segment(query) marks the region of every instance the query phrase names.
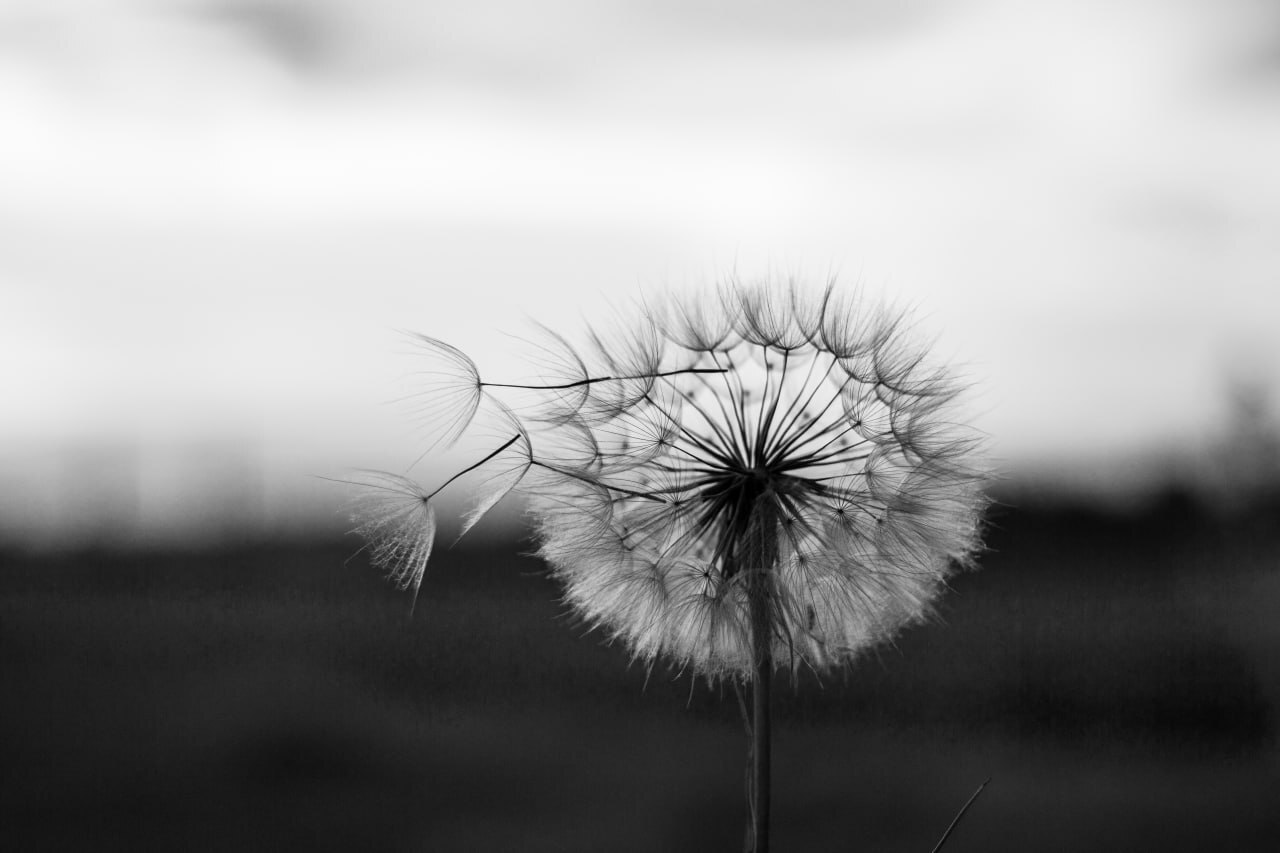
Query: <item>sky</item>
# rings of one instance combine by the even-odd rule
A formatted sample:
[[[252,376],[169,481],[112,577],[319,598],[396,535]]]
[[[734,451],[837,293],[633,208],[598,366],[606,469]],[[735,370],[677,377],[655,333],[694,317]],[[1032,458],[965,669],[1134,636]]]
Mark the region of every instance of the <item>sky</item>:
[[[1115,462],[1206,447],[1229,427],[1231,388],[1247,382],[1274,401],[1280,394],[1280,8],[1263,0],[860,2],[411,2],[400,0],[9,0],[0,3],[0,477],[0,532],[55,540],[76,530],[182,530],[261,522],[275,526],[331,508],[336,494],[317,478],[357,468],[405,469],[427,445],[396,400],[414,389],[401,329],[442,337],[473,353],[490,373],[519,372],[506,334],[528,331],[530,318],[571,332],[611,303],[724,275],[783,271],[823,281],[829,274],[912,307],[921,325],[973,381],[973,413],[1001,470],[1118,470]]]

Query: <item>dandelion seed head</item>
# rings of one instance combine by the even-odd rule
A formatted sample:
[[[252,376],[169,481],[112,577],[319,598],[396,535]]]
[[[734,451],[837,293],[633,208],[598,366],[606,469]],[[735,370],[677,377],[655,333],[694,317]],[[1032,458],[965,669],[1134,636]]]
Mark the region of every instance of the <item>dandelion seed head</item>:
[[[677,296],[650,309],[620,334],[595,329],[574,370],[548,382],[580,383],[572,400],[560,394],[547,405],[557,415],[532,439],[536,461],[524,482],[544,558],[565,587],[565,598],[579,615],[648,663],[663,659],[711,678],[749,674],[752,660],[745,577],[767,571],[773,592],[774,659],[822,669],[844,663],[926,615],[951,572],[970,563],[979,545],[979,523],[985,503],[979,440],[952,419],[960,386],[911,336],[903,315],[831,286],[815,294],[798,285],[730,280],[713,295]],[[769,526],[778,550],[772,566],[744,565],[740,542],[751,525]]]
[[[773,662],[820,670],[844,664],[926,615],[953,571],[973,563],[985,501],[980,441],[958,422],[956,403],[963,386],[917,341],[904,314],[830,283],[815,292],[796,281],[729,279],[713,290],[650,302],[613,329],[590,328],[583,348],[544,326],[530,343],[533,378],[523,383],[484,382],[471,359],[452,346],[422,335],[413,339],[426,357],[420,414],[450,443],[469,427],[479,411],[497,415],[503,444],[429,493],[403,476],[369,475],[354,519],[374,561],[399,587],[417,592],[436,536],[433,496],[471,470],[483,469],[479,494],[461,524],[464,534],[513,489],[527,496],[540,550],[574,613],[649,665],[661,660],[712,679],[748,677],[753,670],[753,630],[768,630]]]

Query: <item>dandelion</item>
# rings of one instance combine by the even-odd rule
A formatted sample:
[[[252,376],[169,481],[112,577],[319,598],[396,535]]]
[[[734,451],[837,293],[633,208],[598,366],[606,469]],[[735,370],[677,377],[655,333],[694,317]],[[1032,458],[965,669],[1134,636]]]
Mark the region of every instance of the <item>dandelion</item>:
[[[612,332],[594,329],[582,350],[549,331],[536,356],[546,372],[535,383],[492,383],[484,381],[469,358],[447,344],[419,336],[421,347],[439,362],[423,405],[452,441],[486,408],[495,409],[511,430],[506,444],[469,469],[506,457],[467,520],[468,527],[513,488],[526,493],[540,551],[574,611],[649,667],[661,660],[706,679],[751,688],[750,732],[749,841],[756,852],[768,849],[771,680],[776,669],[824,671],[842,665],[925,617],[953,571],[973,564],[985,504],[979,440],[953,419],[960,383],[915,343],[905,316],[829,285],[814,293],[796,285],[730,280],[710,294],[673,297]],[[410,483],[382,480],[360,519],[375,561],[401,584],[418,588],[434,531],[429,494]]]

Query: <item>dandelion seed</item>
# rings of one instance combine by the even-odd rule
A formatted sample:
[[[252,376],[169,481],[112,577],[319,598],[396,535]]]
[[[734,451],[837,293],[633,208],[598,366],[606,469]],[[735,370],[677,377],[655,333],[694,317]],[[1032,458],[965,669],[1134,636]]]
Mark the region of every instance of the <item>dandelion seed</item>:
[[[410,338],[426,361],[414,375],[420,382],[420,386],[412,396],[414,417],[427,431],[438,435],[437,442],[449,447],[466,431],[477,411],[483,396],[483,386],[475,363],[458,349],[442,341],[415,333],[409,333]]]
[[[432,552],[436,530],[436,519],[429,495],[411,480],[395,475],[377,472],[366,472],[364,480],[356,483],[360,488],[355,507],[355,532],[366,540],[371,563],[383,571],[401,590],[411,590],[415,605],[428,560]]]

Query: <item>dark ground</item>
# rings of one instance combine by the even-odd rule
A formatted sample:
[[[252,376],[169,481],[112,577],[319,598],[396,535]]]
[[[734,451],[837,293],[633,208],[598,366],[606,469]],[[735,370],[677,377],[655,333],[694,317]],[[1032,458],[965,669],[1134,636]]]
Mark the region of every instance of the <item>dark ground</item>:
[[[359,543],[256,546],[208,554],[0,556],[0,846],[7,850],[305,850],[740,851],[746,743],[733,698],[667,673],[646,673],[563,617],[553,586],[516,543],[462,546],[434,558],[413,620],[407,602],[359,558],[343,563]],[[957,578],[936,623],[914,628],[843,675],[782,690],[775,732],[775,850],[786,851],[928,851],[961,804],[987,776],[993,780],[949,842],[946,851],[1280,851],[1280,537],[1264,512],[1249,521],[1209,522],[1184,501],[1170,499],[1138,516],[1120,517],[1038,508],[997,511],[982,571]]]

